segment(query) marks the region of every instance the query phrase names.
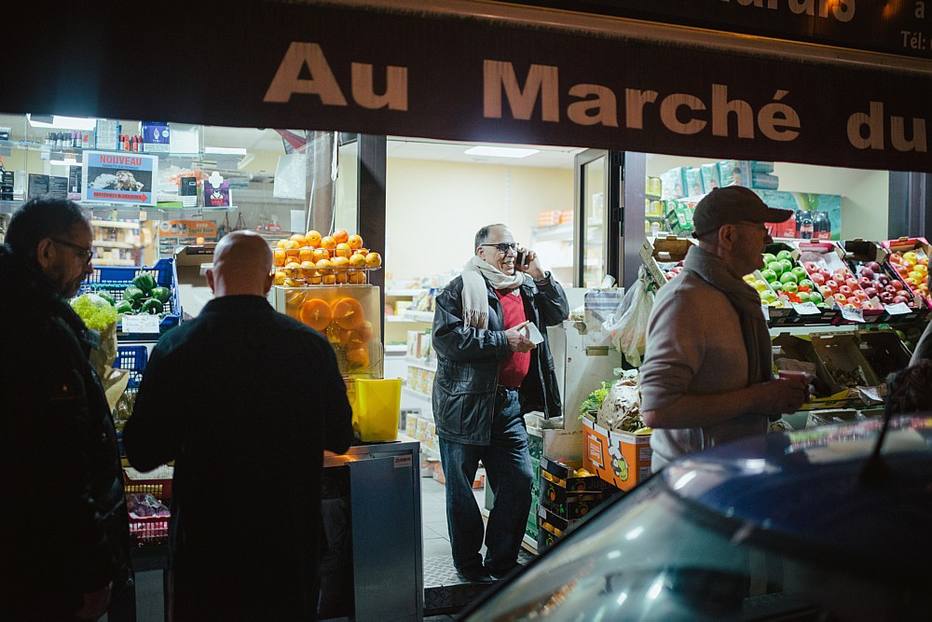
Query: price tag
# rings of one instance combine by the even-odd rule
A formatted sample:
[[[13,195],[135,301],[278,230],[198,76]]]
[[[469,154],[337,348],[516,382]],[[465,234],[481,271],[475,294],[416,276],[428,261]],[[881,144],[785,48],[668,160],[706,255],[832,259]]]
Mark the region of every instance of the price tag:
[[[125,333],[134,333],[159,334],[160,319],[158,315],[150,314],[143,314],[141,315],[124,315],[122,318],[122,331]]]
[[[842,317],[846,320],[860,323],[864,323],[863,310],[854,308],[845,305],[840,308]]]
[[[766,305],[762,305],[761,307],[763,315],[765,319],[765,321],[770,321],[769,307]]]
[[[887,313],[892,316],[903,315],[907,315],[911,313],[911,311],[907,304],[900,302],[902,303],[898,303],[889,305],[884,305],[884,308]]]
[[[820,309],[814,303],[810,302],[803,303],[792,303],[793,307],[797,314],[802,315],[820,315],[821,313]]]

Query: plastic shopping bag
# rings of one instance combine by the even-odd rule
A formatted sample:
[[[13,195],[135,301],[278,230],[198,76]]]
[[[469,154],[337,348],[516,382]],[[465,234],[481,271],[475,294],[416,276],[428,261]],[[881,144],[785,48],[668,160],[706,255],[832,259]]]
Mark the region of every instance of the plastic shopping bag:
[[[623,355],[628,363],[636,368],[640,366],[645,349],[649,317],[653,306],[654,294],[648,289],[646,272],[641,268],[638,279],[626,293],[618,310],[602,327],[610,334],[611,342]]]

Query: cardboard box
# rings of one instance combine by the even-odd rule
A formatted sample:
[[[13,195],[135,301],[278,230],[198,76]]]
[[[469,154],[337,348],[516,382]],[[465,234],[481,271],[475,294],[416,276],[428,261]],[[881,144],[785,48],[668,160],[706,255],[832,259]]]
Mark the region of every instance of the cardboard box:
[[[584,517],[604,499],[604,493],[600,492],[574,493],[541,476],[540,481],[540,496],[539,504],[559,516],[566,519],[576,519]]]
[[[853,334],[812,334],[811,338],[813,347],[835,385],[841,387],[853,388],[857,386],[878,386],[881,382],[860,351],[857,336]]]
[[[684,260],[687,253],[693,242],[688,238],[683,238],[672,236],[667,236],[645,241],[640,250],[640,255],[649,275],[656,285],[661,286],[668,282],[667,273],[670,267]]]
[[[578,493],[589,492],[598,493],[604,490],[604,486],[598,475],[580,476],[575,476],[574,472],[582,465],[575,463],[565,464],[550,458],[542,457],[540,463],[540,472],[543,479],[569,491]]]
[[[611,432],[584,418],[584,458],[583,463],[585,468],[598,474],[601,479],[624,491],[630,490],[650,476],[652,451],[650,447],[650,432]]]

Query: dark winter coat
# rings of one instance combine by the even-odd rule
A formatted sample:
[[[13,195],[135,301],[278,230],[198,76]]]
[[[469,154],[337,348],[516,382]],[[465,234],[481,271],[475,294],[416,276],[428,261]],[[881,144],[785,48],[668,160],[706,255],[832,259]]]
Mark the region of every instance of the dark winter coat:
[[[463,277],[456,277],[437,296],[431,343],[437,354],[438,361],[432,395],[432,407],[438,436],[448,440],[469,444],[487,445],[490,439],[499,367],[511,352],[507,342],[500,302],[493,288],[487,283],[489,310],[488,329],[464,327],[462,305]],[[558,325],[569,316],[568,302],[562,287],[551,277],[539,284],[527,277],[520,289],[527,319],[536,325],[546,339],[532,351],[530,369],[519,391],[522,412],[540,411],[547,418],[561,416],[562,407],[553,360],[546,337],[546,327]]]
[[[0,246],[0,429],[0,470],[4,475],[3,508],[0,523],[0,619],[56,619],[80,607],[82,594],[99,590],[112,581],[118,587],[130,578],[128,520],[125,505],[122,474],[111,413],[99,380],[88,359],[92,341],[95,337],[39,271],[23,262],[6,247]]]
[[[174,459],[171,540],[176,620],[315,620],[319,549],[321,469],[324,449],[344,453],[352,441],[351,411],[332,347],[319,333],[274,310],[264,298],[253,296],[226,296],[209,301],[198,317],[164,335],[151,354],[123,440],[130,464],[143,472]]]

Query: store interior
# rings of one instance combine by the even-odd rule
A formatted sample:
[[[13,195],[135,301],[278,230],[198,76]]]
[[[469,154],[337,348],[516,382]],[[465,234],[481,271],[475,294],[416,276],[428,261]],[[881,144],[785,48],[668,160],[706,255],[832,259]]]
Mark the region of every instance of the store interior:
[[[305,232],[314,228],[308,203],[321,186],[331,185],[333,214],[322,233],[360,231],[359,143],[355,134],[338,134],[325,154],[311,154],[317,146],[303,130],[277,130],[0,114],[0,239],[11,214],[27,199],[45,194],[76,199],[87,211],[94,228],[96,267],[151,266],[164,259],[176,260],[179,319],[195,316],[210,297],[202,271],[210,259],[210,244],[228,231],[245,227],[260,232],[284,257],[275,270],[296,278],[285,263],[287,242],[297,236],[308,244]],[[605,328],[589,314],[592,287],[617,268],[606,264],[601,250],[614,242],[606,220],[606,176],[618,173],[609,167],[580,167],[581,147],[452,142],[391,136],[386,138],[384,248],[369,249],[382,255],[360,282],[331,280],[333,292],[364,288],[378,269],[385,291],[357,296],[368,319],[370,340],[364,362],[349,377],[402,379],[398,438],[419,441],[420,453],[424,587],[432,587],[430,572],[442,577],[436,587],[451,587],[450,566],[429,561],[449,556],[442,500],[443,478],[431,408],[431,390],[437,362],[430,340],[434,296],[473,254],[473,235],[483,224],[507,223],[517,241],[538,252],[545,267],[568,288],[575,319],[596,332]],[[794,228],[780,231],[789,248],[801,240],[837,243],[850,240],[887,241],[891,173],[788,163],[737,162],[733,160],[645,154],[646,176],[628,184],[643,185],[645,266],[663,274],[644,286],[655,291],[683,259],[660,247],[672,235],[688,248],[692,209],[703,194],[740,169],[767,200],[792,203],[797,212]],[[615,372],[633,366],[616,342],[579,337],[570,323],[551,331],[566,411],[561,427],[529,422],[535,466],[583,462],[583,446],[592,430],[607,432],[606,446],[615,441],[591,407],[592,423],[586,431],[578,416],[585,400],[605,382],[627,382]],[[90,159],[97,154],[145,155],[158,165],[150,186],[127,191],[146,194],[146,199],[120,197],[114,175],[94,169]],[[305,320],[295,294],[318,287],[306,273],[307,280],[278,283],[271,298],[278,309]],[[772,320],[792,306],[798,314],[784,326],[773,320],[773,335],[805,336],[815,331],[798,308],[789,304],[771,309]],[[835,310],[822,309],[818,331],[856,331],[862,325]],[[525,543],[532,554],[541,546],[545,519],[538,520],[536,500]],[[492,504],[481,468],[476,480],[476,500],[486,509]],[[852,402],[835,388],[834,399],[821,404],[852,410]],[[878,309],[875,326],[897,324],[893,311]],[[310,162],[330,162],[331,176],[312,176]],[[621,303],[621,290],[599,295],[611,311]],[[127,346],[151,348],[157,334],[125,341]],[[104,200],[89,195],[95,183],[116,198]],[[579,241],[579,218],[585,219],[585,244]],[[795,346],[784,340],[785,353],[793,354]],[[897,326],[906,341],[910,326]],[[612,472],[594,478],[612,482]],[[347,347],[328,333],[337,348]]]

